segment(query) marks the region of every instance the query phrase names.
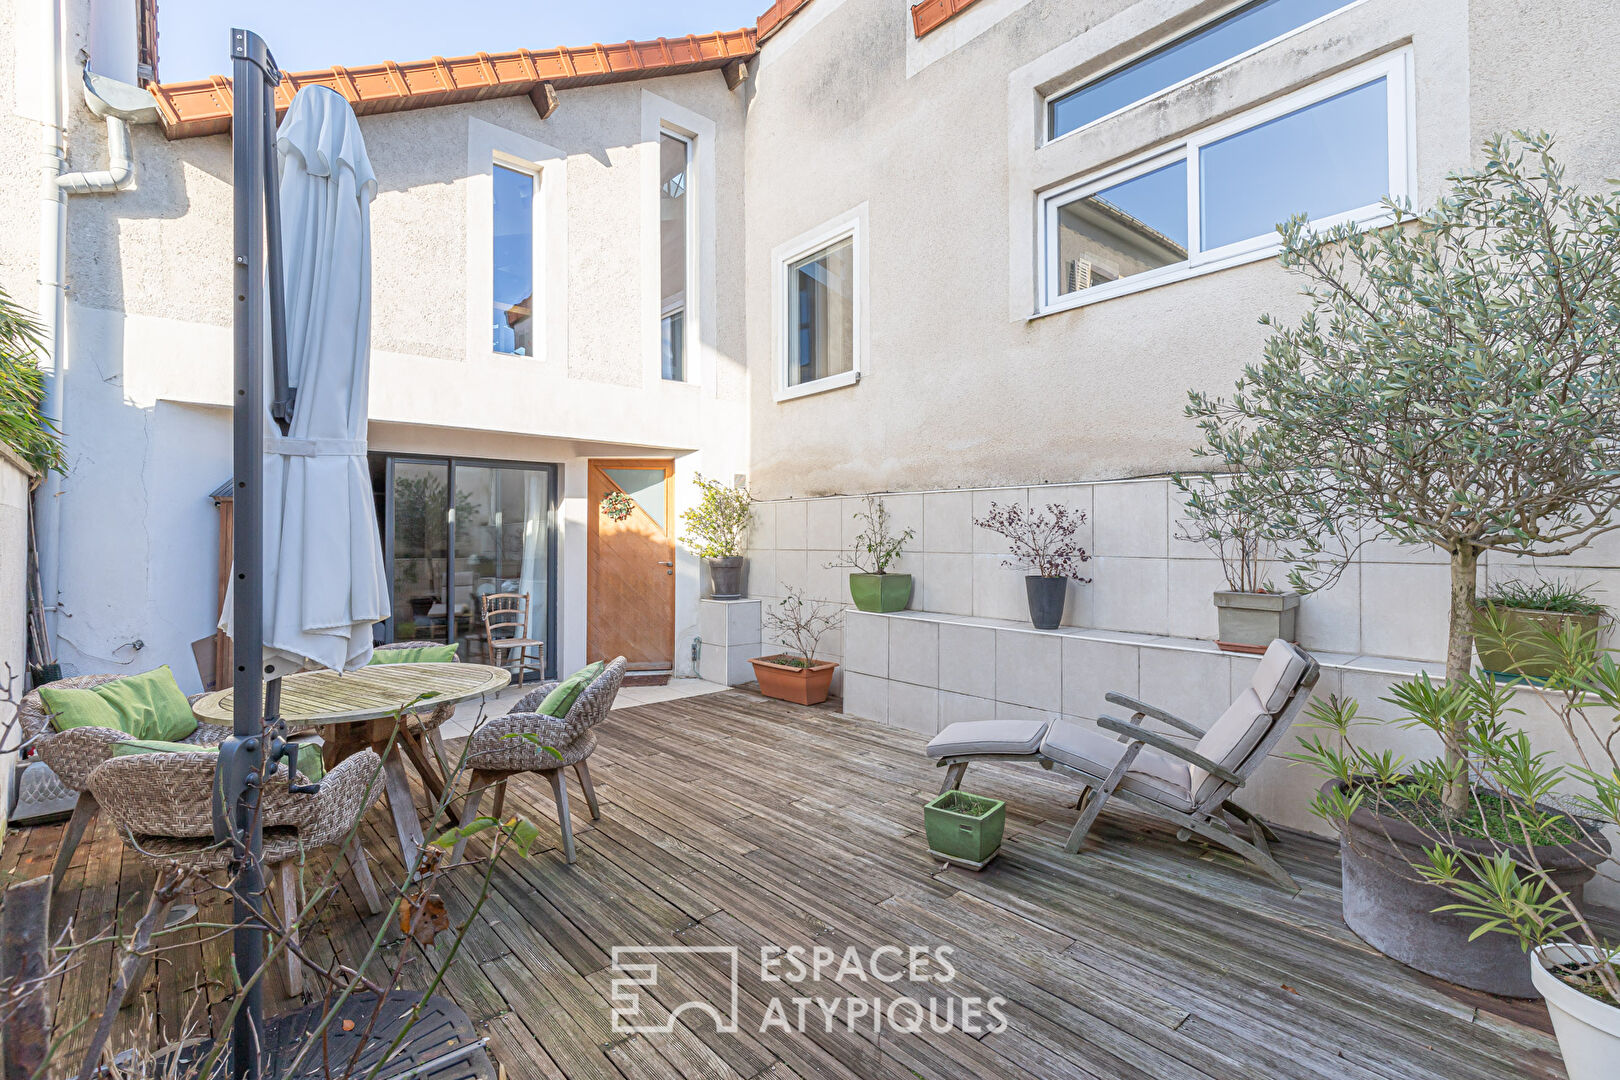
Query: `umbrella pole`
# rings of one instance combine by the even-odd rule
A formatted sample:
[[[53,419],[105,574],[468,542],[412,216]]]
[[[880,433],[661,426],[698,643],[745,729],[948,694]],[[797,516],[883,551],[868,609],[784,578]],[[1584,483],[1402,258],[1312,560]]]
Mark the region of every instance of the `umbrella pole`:
[[[270,255],[279,255],[279,236],[267,249],[267,204],[277,196],[266,180],[273,173],[265,158],[274,131],[274,88],[281,76],[262,40],[250,31],[232,30],[233,88],[234,276],[234,398],[233,459],[235,531],[233,556],[234,702],[233,734],[221,745],[215,792],[215,839],[230,839],[233,854],[234,960],[239,987],[258,976],[264,964],[262,837],[258,795],[266,764],[265,706],[276,707],[280,684],[274,682],[265,701],[263,654],[263,463],[266,409],[265,392],[266,269]],[[239,1080],[258,1080],[263,1071],[263,984],[257,980],[244,994],[232,1033],[232,1075]],[[280,280],[270,298],[272,310],[281,298]],[[281,331],[281,316],[270,314],[272,328]],[[279,279],[280,267],[270,263],[271,279]]]

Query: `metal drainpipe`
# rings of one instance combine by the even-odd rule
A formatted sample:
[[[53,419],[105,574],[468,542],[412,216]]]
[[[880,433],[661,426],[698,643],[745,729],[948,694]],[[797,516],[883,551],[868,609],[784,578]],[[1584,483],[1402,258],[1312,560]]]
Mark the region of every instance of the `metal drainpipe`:
[[[95,171],[64,172],[66,157],[61,0],[48,0],[50,16],[45,22],[50,75],[43,131],[39,315],[45,360],[43,413],[60,430],[65,430],[65,285],[67,196],[108,193],[126,189],[135,176],[128,123],[155,123],[158,113],[150,94],[139,88],[93,75],[87,65],[83,71],[85,103],[92,112],[106,120],[109,168]],[[62,474],[49,472],[34,496],[40,537],[40,566],[47,630],[56,639],[60,610],[60,566]]]

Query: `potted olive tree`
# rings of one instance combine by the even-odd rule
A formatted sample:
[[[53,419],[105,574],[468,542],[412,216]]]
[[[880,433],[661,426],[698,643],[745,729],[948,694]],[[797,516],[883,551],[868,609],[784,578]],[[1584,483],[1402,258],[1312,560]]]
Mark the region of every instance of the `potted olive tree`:
[[[1316,232],[1300,217],[1282,226],[1282,264],[1306,277],[1307,314],[1294,326],[1265,317],[1271,331],[1262,360],[1246,369],[1229,400],[1193,392],[1189,409],[1247,510],[1291,541],[1295,582],[1330,580],[1372,538],[1439,548],[1451,564],[1445,682],[1454,696],[1473,683],[1479,557],[1487,551],[1540,557],[1568,554],[1620,524],[1620,325],[1620,195],[1587,196],[1566,185],[1544,135],[1489,141],[1482,169],[1452,176],[1446,197],[1421,216],[1404,204],[1387,205],[1395,226],[1373,230],[1348,224]],[[1426,783],[1438,791],[1439,826],[1454,827],[1476,808],[1480,755],[1478,710],[1450,706],[1431,713],[1445,754],[1428,766],[1392,764],[1390,780]],[[1449,954],[1428,971],[1457,973],[1450,959],[1481,944],[1439,933],[1442,916],[1413,913],[1397,876],[1357,876],[1356,860],[1344,861],[1346,921],[1364,926],[1371,913],[1409,911],[1405,935],[1427,940],[1426,955]],[[1413,854],[1382,802],[1362,802],[1371,830],[1391,836],[1407,856]]]
[[[693,480],[700,491],[697,504],[681,513],[687,534],[681,539],[694,553],[705,560],[709,571],[712,597],[716,599],[742,599],[745,564],[743,538],[751,523],[754,498],[745,486],[730,487],[696,473]]]
[[[849,586],[852,599],[858,610],[869,612],[892,612],[905,610],[912,593],[913,580],[910,574],[890,574],[887,569],[900,555],[904,545],[915,533],[909,528],[898,536],[894,534],[887,509],[881,497],[869,496],[864,501],[864,510],[854,513],[855,519],[864,522],[848,553],[839,560],[825,564],[828,569],[850,567]]]
[[[821,637],[841,623],[841,617],[836,608],[805,600],[801,590],[789,587],[785,596],[773,606],[767,605],[764,622],[770,638],[787,646],[787,651],[751,660],[761,693],[766,696],[803,705],[815,705],[827,700],[836,664],[815,659]]]
[[[1556,656],[1554,645],[1566,627],[1573,627],[1591,640],[1595,654],[1598,629],[1608,610],[1594,599],[1589,589],[1564,580],[1508,580],[1497,585],[1480,598],[1478,651],[1481,666],[1493,674],[1543,679],[1552,673]]]
[[[1017,504],[1003,505],[992,501],[986,517],[973,519],[975,525],[1001,535],[1009,542],[1009,556],[1003,563],[1010,568],[1030,570],[1025,579],[1031,622],[1037,629],[1055,629],[1061,624],[1069,579],[1085,585],[1090,579],[1079,577],[1079,566],[1091,557],[1075,538],[1087,515],[1057,503],[1048,504],[1044,510],[1028,510]]]
[[[1265,524],[1250,514],[1241,500],[1216,475],[1204,474],[1193,477],[1175,476],[1172,483],[1187,497],[1179,538],[1208,546],[1220,560],[1228,588],[1214,592],[1218,623],[1217,646],[1224,651],[1263,654],[1273,639],[1295,641],[1300,593],[1278,588],[1264,576],[1264,564],[1277,547]]]

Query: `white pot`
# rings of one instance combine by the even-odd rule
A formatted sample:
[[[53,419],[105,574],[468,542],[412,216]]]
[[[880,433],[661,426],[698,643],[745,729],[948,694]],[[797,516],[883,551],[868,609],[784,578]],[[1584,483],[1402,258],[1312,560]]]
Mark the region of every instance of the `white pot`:
[[[1589,946],[1568,944],[1538,946],[1530,960],[1532,981],[1545,1000],[1570,1080],[1611,1080],[1615,1075],[1615,1062],[1620,1059],[1620,1009],[1603,1003],[1569,986],[1546,969],[1542,957],[1554,964],[1592,961],[1603,954]]]

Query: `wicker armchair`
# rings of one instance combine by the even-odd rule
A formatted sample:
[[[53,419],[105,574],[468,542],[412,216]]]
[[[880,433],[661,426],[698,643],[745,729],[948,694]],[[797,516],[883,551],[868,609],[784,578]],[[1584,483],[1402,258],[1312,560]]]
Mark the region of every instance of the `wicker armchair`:
[[[567,799],[565,772],[572,765],[588,804],[593,821],[600,820],[600,812],[586,760],[597,744],[592,729],[608,715],[628,667],[625,657],[616,657],[580,695],[564,718],[556,718],[535,712],[557,682],[542,683],[518,700],[503,717],[484,723],[467,738],[466,763],[472,771],[464,809],[459,816],[462,821],[474,820],[485,789],[494,787],[493,816],[501,816],[508,777],[517,772],[542,772],[551,784],[558,811],[565,861],[572,864],[576,856]],[[459,860],[466,843],[465,837],[453,848],[452,861]],[[539,744],[517,735],[535,735]],[[556,749],[554,755],[543,747]]]
[[[133,850],[155,867],[205,875],[227,869],[231,848],[213,841],[212,800],[216,753],[143,753],[110,758],[90,772],[88,787]],[[302,906],[298,885],[298,861],[301,853],[340,845],[372,914],[385,910],[359,836],[350,834],[356,822],[381,795],[380,758],[369,749],[345,760],[320,780],[318,793],[290,792],[284,765],[278,765],[261,788],[260,803],[263,826],[263,862],[270,880],[279,878],[281,930],[297,945],[296,915]],[[125,1006],[135,1000],[151,957],[149,952],[130,957],[124,970]],[[294,995],[302,992],[302,964],[290,948],[287,954],[289,988]],[[162,926],[170,903],[154,894],[149,914],[152,925]]]
[[[52,872],[53,892],[59,888],[76,849],[98,809],[96,797],[87,789],[87,779],[95,768],[112,757],[114,744],[133,740],[133,736],[116,729],[81,727],[59,732],[52,727],[49,713],[37,689],[26,694],[18,708],[17,719],[42,759],[66,786],[78,793],[78,799],[60,844]],[[93,674],[64,678],[45,686],[64,689],[90,689],[126,677],[112,674]],[[217,746],[231,733],[229,729],[200,722],[197,729],[182,742],[203,747]],[[203,695],[193,695],[188,699],[194,702]]]

